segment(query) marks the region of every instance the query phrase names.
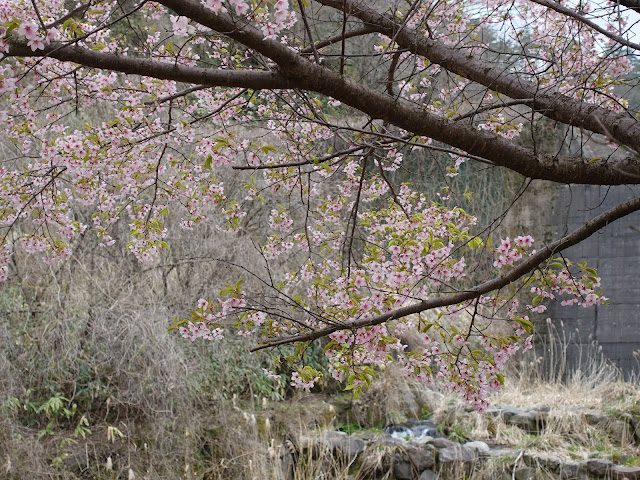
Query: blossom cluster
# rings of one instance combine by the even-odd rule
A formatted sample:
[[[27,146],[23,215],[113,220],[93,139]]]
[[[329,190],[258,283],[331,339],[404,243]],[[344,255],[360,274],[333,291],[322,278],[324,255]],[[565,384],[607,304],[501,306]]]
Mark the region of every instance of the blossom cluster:
[[[86,229],[94,231],[104,249],[116,243],[118,225],[129,227],[129,252],[141,261],[154,262],[170,240],[167,219],[172,214],[187,231],[209,220],[222,232],[239,232],[252,205],[273,196],[265,215],[269,230],[260,250],[277,278],[264,282],[275,290],[275,304],[266,308],[237,286],[213,300],[200,300],[190,316],[175,327],[184,338],[218,340],[230,332],[270,339],[333,326],[326,348],[330,374],[356,391],[368,385],[376,367],[399,355],[407,373],[429,383],[437,380],[478,408],[485,408],[487,395],[501,386],[503,368],[512,356],[531,347],[532,315],[544,312],[550,299],[586,307],[605,303],[595,270],[556,259],[526,280],[532,299],[520,302],[497,291],[442,308],[429,320],[407,316],[384,324],[364,321],[425,300],[443,299],[469,288],[470,259],[478,250],[493,258],[499,276],[532,254],[533,237],[526,235],[503,239],[495,251],[473,234],[477,220],[444,192],[432,198],[411,185],[393,181],[406,170],[414,149],[439,148],[432,139],[370,123],[368,132],[330,124],[332,111],[352,113],[336,100],[297,91],[193,88],[175,81],[92,69],[48,57],[5,59],[0,66],[0,130],[16,151],[16,160],[0,165],[0,281],[7,280],[14,247],[50,262],[66,260]],[[493,24],[517,45],[525,22],[528,46],[518,62],[510,62],[504,72],[535,78],[541,94],[562,93],[618,112],[626,106],[613,89],[631,69],[630,61],[605,37],[548,8],[522,0],[416,2],[409,14],[400,4],[394,12],[409,28],[443,44],[463,48],[478,59],[495,52],[482,42],[477,29]],[[230,71],[257,70],[256,53],[155,2],[146,2],[130,14],[149,28],[134,39],[106,27],[119,11],[119,1],[96,1],[81,17],[54,24],[69,13],[64,0],[41,2],[6,0],[0,3],[0,49],[6,52],[10,41],[25,44],[33,52],[68,42],[93,52],[143,58],[180,67],[198,67]],[[444,80],[442,67],[401,48],[390,38],[380,34],[375,48],[381,59],[393,54],[401,68],[416,73],[391,84],[385,91],[454,123],[471,104],[481,113],[470,118],[476,128],[507,141],[522,133],[521,113],[502,108],[502,97],[465,79]],[[230,15],[293,51],[301,52],[309,46],[293,27],[298,15],[288,0],[201,0],[215,14]],[[231,164],[259,168],[248,175],[244,193],[235,192],[228,172]],[[303,367],[290,378],[293,385],[308,390],[322,377],[310,367]],[[610,5],[591,12],[586,1],[582,11],[616,27],[623,23]],[[458,175],[467,155],[455,148],[449,154],[448,176]],[[503,318],[511,331],[498,333],[476,323],[478,318]],[[409,329],[422,333],[421,347],[408,352],[402,337]],[[269,134],[247,135],[249,125],[260,125]],[[79,210],[91,209],[92,217],[83,224]],[[481,22],[470,22],[472,10]],[[274,71],[268,59],[263,71]],[[89,120],[68,122],[70,116]],[[558,63],[557,51],[567,52]]]

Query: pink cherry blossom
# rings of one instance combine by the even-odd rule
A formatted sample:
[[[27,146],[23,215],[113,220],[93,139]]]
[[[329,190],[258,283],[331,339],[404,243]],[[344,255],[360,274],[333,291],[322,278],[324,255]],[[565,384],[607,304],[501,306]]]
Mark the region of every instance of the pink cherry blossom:
[[[17,30],[17,34],[25,38],[30,41],[35,40],[37,36],[38,27],[34,23],[30,22],[24,22],[20,24]]]

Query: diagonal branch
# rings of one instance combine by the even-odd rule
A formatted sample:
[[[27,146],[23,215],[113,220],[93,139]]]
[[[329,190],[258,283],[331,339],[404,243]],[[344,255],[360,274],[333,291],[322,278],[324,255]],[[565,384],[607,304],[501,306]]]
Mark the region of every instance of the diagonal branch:
[[[366,26],[349,31],[344,34],[339,34],[324,40],[317,42],[315,45],[307,47],[301,50],[300,53],[304,54],[308,54],[313,52],[313,46],[317,50],[319,50],[326,47],[340,42],[343,40],[366,35],[374,32],[375,31]]]
[[[335,331],[347,329],[351,330],[380,324],[435,308],[458,304],[502,288],[522,277],[559,252],[584,240],[613,221],[640,210],[640,198],[635,198],[612,209],[598,216],[570,234],[554,242],[540,250],[516,266],[505,275],[482,283],[471,289],[457,293],[452,296],[426,300],[378,315],[372,317],[346,322],[345,326],[329,326],[298,335],[270,340],[252,349],[254,351],[290,343],[310,341],[327,336]]]
[[[640,172],[640,162],[633,157],[612,160],[592,159],[538,154],[534,151],[491,133],[478,131],[474,126],[450,121],[415,104],[386,94],[350,80],[339,74],[312,62],[275,40],[265,39],[262,33],[249,24],[239,25],[228,15],[214,13],[195,0],[158,0],[178,14],[192,19],[203,25],[224,33],[278,63],[278,72],[264,72],[227,70],[180,66],[147,59],[139,59],[91,51],[76,45],[67,46],[63,43],[56,43],[34,53],[25,43],[11,42],[9,56],[46,56],[87,66],[208,86],[242,87],[256,89],[304,89],[329,96],[370,116],[419,135],[428,137],[517,172],[526,177],[563,183],[602,184],[613,185],[637,183]],[[592,131],[607,132],[620,142],[620,128],[625,127],[625,139],[637,131],[637,136],[626,144],[637,144],[640,151],[640,128],[634,119],[629,119],[593,105],[588,106],[558,94],[554,97],[562,111],[564,104],[574,105],[568,124],[596,125]],[[412,38],[410,30],[404,29],[394,34],[398,42],[408,35]],[[537,108],[541,97],[527,91],[525,98],[535,98],[534,104]],[[462,55],[468,65],[476,61]],[[385,17],[378,15],[380,22],[392,21]],[[487,72],[492,70],[488,63],[483,63]],[[318,0],[325,3],[343,0]],[[416,42],[432,40],[415,38]],[[352,5],[351,0],[344,0],[346,5]]]
[[[332,97],[376,119],[380,119],[419,135],[427,136],[515,171],[527,177],[565,183],[607,184],[611,185],[637,183],[640,165],[637,159],[631,157],[610,162],[602,161],[590,162],[585,159],[543,155],[517,145],[501,137],[478,131],[473,126],[456,124],[404,100],[394,98],[350,80],[341,75],[308,60],[274,39],[266,39],[262,33],[249,24],[240,24],[227,14],[216,14],[195,0],[157,0],[162,4],[178,13],[214,30],[218,31],[271,59],[278,65],[279,73],[297,82],[302,88]],[[537,86],[486,62],[474,59],[465,54],[420,35],[392,19],[371,9],[362,0],[315,0],[320,3],[340,10],[344,7],[346,12],[394,39],[400,45],[428,58],[435,57],[437,63],[457,65],[461,75],[494,88],[503,86],[507,95],[515,99],[534,99],[533,107],[549,117],[599,133],[609,132],[619,142],[640,151],[640,126],[634,119],[559,94],[539,95]]]
[[[566,7],[552,0],[529,0],[533,2],[551,9],[557,12],[570,17],[588,26],[609,38],[623,45],[636,50],[640,50],[640,44],[635,43],[628,40],[619,35],[607,30],[588,18],[572,9]]]
[[[502,66],[492,66],[491,63],[453,47],[445,45],[414,30],[404,27],[401,21],[372,9],[364,0],[315,0],[321,4],[342,11],[344,2],[349,15],[356,17],[373,29],[393,39],[398,45],[439,65],[449,71],[499,92],[513,99],[527,99],[534,98],[531,107],[543,115],[561,122],[598,133],[606,134],[601,125],[605,126],[619,143],[628,145],[636,150],[640,150],[640,124],[627,114],[614,112],[553,91],[551,87],[545,91],[541,91],[538,85],[523,78],[519,74],[505,72]]]
[[[82,18],[87,12],[91,5],[91,1],[80,5],[66,14],[62,17],[56,20],[51,23],[46,25],[47,29],[55,27],[64,24],[65,21],[71,18]]]
[[[67,46],[62,43],[53,43],[44,49],[33,52],[25,43],[11,42],[7,55],[25,57],[49,57],[85,66],[206,86],[235,87],[258,89],[304,89],[332,97],[374,118],[379,119],[418,135],[428,137],[519,173],[526,177],[564,183],[604,185],[637,184],[640,173],[640,162],[634,157],[607,161],[576,157],[562,157],[540,154],[494,134],[477,130],[474,126],[448,120],[406,100],[395,98],[352,81],[320,65],[310,62],[280,44],[262,39],[258,32],[244,32],[243,37],[256,36],[269,45],[264,48],[286,64],[286,71],[276,72],[229,70],[175,65],[153,60],[93,51],[75,45]],[[608,125],[600,125],[600,129],[609,132]],[[182,0],[185,4],[191,0]]]

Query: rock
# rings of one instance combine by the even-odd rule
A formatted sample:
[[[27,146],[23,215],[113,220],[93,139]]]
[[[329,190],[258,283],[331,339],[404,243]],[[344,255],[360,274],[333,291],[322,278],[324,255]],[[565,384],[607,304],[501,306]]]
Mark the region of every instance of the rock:
[[[563,461],[557,456],[552,455],[547,457],[540,457],[540,464],[546,469],[554,472],[558,472]]]
[[[415,470],[409,462],[405,461],[396,461],[393,465],[393,473],[394,477],[398,480],[413,480],[418,478],[419,472]]]
[[[87,454],[83,452],[68,456],[63,460],[63,464],[70,470],[74,470],[80,472],[82,472],[90,467],[89,458]]]
[[[502,409],[492,406],[487,409],[484,412],[485,415],[489,415],[495,417],[497,417],[501,415],[502,413]]]
[[[633,426],[635,422],[634,419],[633,415],[632,415],[629,413],[624,413],[620,415],[620,420],[621,420],[625,421],[628,425]]]
[[[396,447],[401,446],[406,444],[406,442],[402,440],[389,437],[378,437],[372,444],[379,448],[384,447]]]
[[[443,448],[438,451],[438,460],[440,464],[461,463],[475,463],[476,459],[475,451],[461,445],[456,446]]]
[[[579,480],[581,477],[581,471],[584,470],[581,464],[573,462],[562,462],[559,467],[560,478],[564,480]]]
[[[536,480],[538,477],[536,468],[530,467],[522,467],[515,470],[515,476],[514,474],[516,480]]]
[[[518,408],[508,407],[506,408],[501,409],[500,414],[502,417],[505,423],[510,424],[511,424],[511,418],[518,415],[522,415],[526,413],[524,410]]]
[[[464,446],[473,450],[478,454],[483,455],[488,455],[490,450],[489,446],[484,442],[480,441],[472,441],[464,444]]]
[[[611,470],[611,478],[614,480],[640,480],[640,467],[634,467],[614,466]]]
[[[548,471],[559,472],[562,461],[559,457],[551,455],[551,456],[534,455],[528,454],[523,454],[523,460],[526,465],[539,469],[540,468]]]
[[[487,455],[493,458],[509,458],[513,460],[519,456],[520,450],[511,449],[505,448],[498,448],[494,449],[490,449]]]
[[[530,410],[525,410],[513,407],[505,407],[501,408],[491,407],[484,412],[495,417],[501,416],[505,424],[517,426],[529,432],[536,433],[542,429],[548,418],[550,407],[541,407]]]
[[[338,456],[349,461],[353,461],[361,453],[366,449],[366,442],[360,438],[341,432],[329,432],[321,436],[313,437],[300,437],[300,448],[312,450],[318,456],[323,452],[328,451],[335,456]]]
[[[426,436],[422,436],[424,437],[420,437],[411,439],[411,442],[417,445],[422,445],[431,444],[431,443],[434,439],[434,437]]]
[[[629,426],[626,421],[620,420],[615,420],[609,424],[607,430],[613,441],[621,445],[625,444],[629,439],[630,433]]]
[[[608,460],[600,459],[589,459],[587,462],[587,468],[590,473],[596,476],[601,477],[608,475],[611,470],[613,466],[613,462]]]
[[[636,443],[639,443],[640,437],[640,417],[636,416],[634,416],[632,426],[632,431],[635,435]]]
[[[287,447],[283,444],[281,448],[280,455],[280,466],[282,478],[284,480],[294,480],[295,472],[295,466],[296,458],[293,451]]]
[[[513,478],[512,474],[511,472],[501,471],[496,471],[498,472],[494,472],[492,476],[492,480],[512,480]]]
[[[426,470],[420,475],[419,480],[438,480],[438,475],[436,474],[431,470]]]
[[[603,425],[607,423],[609,419],[608,416],[596,411],[589,410],[584,412],[584,416],[585,420],[588,424],[593,426],[598,425]]]
[[[420,473],[434,466],[435,462],[432,450],[426,446],[421,448],[411,445],[406,445],[397,449],[393,461],[393,473],[397,480],[412,480],[418,477]]]
[[[362,478],[377,478],[391,475],[397,456],[396,451],[403,450],[407,443],[403,441],[389,437],[381,437],[371,441],[359,458],[361,465],[359,475]]]
[[[447,447],[443,448],[438,451],[438,462],[442,470],[448,473],[455,473],[458,478],[464,475],[470,475],[476,461],[476,455],[473,450],[464,446],[458,444],[457,446]]]
[[[424,447],[420,448],[411,446],[413,447],[406,447],[405,449],[408,457],[410,461],[416,468],[420,472],[421,472],[434,466],[435,464],[433,449],[428,447]]]
[[[543,407],[537,407],[532,409],[532,411],[539,412],[537,413],[547,414],[551,411],[551,407],[547,406]]]
[[[429,443],[435,447],[441,449],[439,448],[459,447],[460,445],[459,443],[443,438],[434,438],[434,439],[429,442]]]
[[[538,412],[525,412],[513,415],[509,417],[509,420],[504,419],[506,423],[510,425],[516,426],[530,433],[538,433],[543,427],[542,423],[541,414]]]

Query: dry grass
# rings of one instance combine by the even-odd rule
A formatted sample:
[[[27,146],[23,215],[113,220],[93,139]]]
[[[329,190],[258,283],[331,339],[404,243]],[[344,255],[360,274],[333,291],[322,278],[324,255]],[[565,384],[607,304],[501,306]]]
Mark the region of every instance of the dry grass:
[[[546,337],[548,341],[520,360],[512,371],[506,376],[507,380],[504,389],[492,398],[493,403],[532,407],[547,406],[557,408],[565,407],[586,408],[604,411],[614,408],[625,410],[640,402],[640,391],[636,386],[638,382],[633,379],[625,379],[623,373],[602,355],[601,350],[597,344],[593,343],[579,351],[577,365],[572,368],[568,363],[568,349],[576,346],[567,335],[560,333],[548,320],[546,327]]]
[[[141,265],[127,253],[125,246],[100,249],[90,234],[76,248],[72,260],[60,266],[48,267],[32,257],[16,254],[12,281],[0,291],[0,434],[0,478],[88,478],[105,479],[126,478],[130,468],[139,479],[215,478],[218,471],[243,471],[243,460],[230,461],[237,456],[236,445],[251,439],[253,428],[237,420],[242,416],[234,407],[231,398],[280,397],[282,385],[265,382],[260,369],[268,365],[264,356],[246,356],[247,344],[237,341],[214,344],[193,344],[167,331],[175,315],[193,308],[197,299],[236,281],[240,273],[215,260],[223,254],[229,259],[241,257],[258,268],[260,264],[248,238],[226,237],[205,228],[187,234],[178,229],[171,229],[172,246],[155,265]]]
[[[640,388],[635,381],[625,381],[622,372],[604,358],[596,344],[584,351],[578,369],[571,371],[567,364],[568,340],[558,337],[557,332],[550,327],[549,338],[554,342],[545,346],[545,358],[535,351],[526,354],[506,377],[504,388],[490,399],[492,404],[527,409],[549,407],[544,427],[539,433],[529,433],[521,428],[505,423],[503,418],[471,411],[456,398],[450,398],[442,403],[435,416],[437,421],[446,423],[449,431],[461,437],[522,449],[529,453],[552,454],[566,459],[581,460],[596,455],[619,460],[639,456],[638,446],[632,443],[632,433],[628,425],[623,432],[613,430],[622,415],[630,412],[637,415],[640,402]],[[604,423],[599,425],[587,419],[586,414],[606,415]],[[545,364],[552,367],[546,371]]]
[[[381,370],[369,389],[364,392],[361,397],[357,399],[349,397],[351,408],[350,412],[352,421],[361,425],[382,427],[404,422],[410,418],[420,418],[436,410],[442,402],[443,394],[436,389],[426,388],[424,384],[414,378],[409,378],[398,364],[392,364]]]
[[[625,454],[632,448],[616,446],[574,411],[574,407],[624,411],[640,403],[640,392],[591,351],[584,354],[590,359],[579,372],[568,375],[563,347],[544,353],[547,364],[554,365],[554,375],[543,375],[541,356],[522,359],[517,372],[507,376],[505,388],[492,402],[518,406],[553,406],[547,428],[539,437],[471,412],[423,384],[406,378],[396,364],[382,370],[370,389],[359,400],[343,394],[333,398],[301,396],[278,403],[287,393],[287,386],[266,381],[260,370],[270,362],[268,356],[247,355],[247,345],[240,340],[215,344],[193,344],[167,332],[175,314],[189,310],[200,299],[237,280],[239,273],[220,257],[260,269],[263,261],[247,237],[224,237],[205,226],[193,232],[170,229],[170,247],[156,264],[144,266],[133,260],[124,247],[102,250],[89,235],[76,247],[73,259],[61,266],[49,267],[31,257],[16,255],[13,281],[0,291],[0,435],[0,478],[16,479],[37,478],[114,480],[127,477],[130,469],[138,479],[277,479],[284,468],[280,458],[285,439],[295,444],[301,436],[321,427],[353,422],[366,427],[382,427],[437,411],[442,414],[456,411],[455,427],[469,437],[540,450],[583,455],[592,448]],[[296,461],[296,478],[346,479],[349,463],[323,453]],[[249,222],[253,233],[263,229],[264,216],[258,212]],[[61,407],[49,412],[43,407],[54,398],[64,398]],[[77,433],[85,417],[89,431]],[[125,238],[124,228],[112,235]]]

